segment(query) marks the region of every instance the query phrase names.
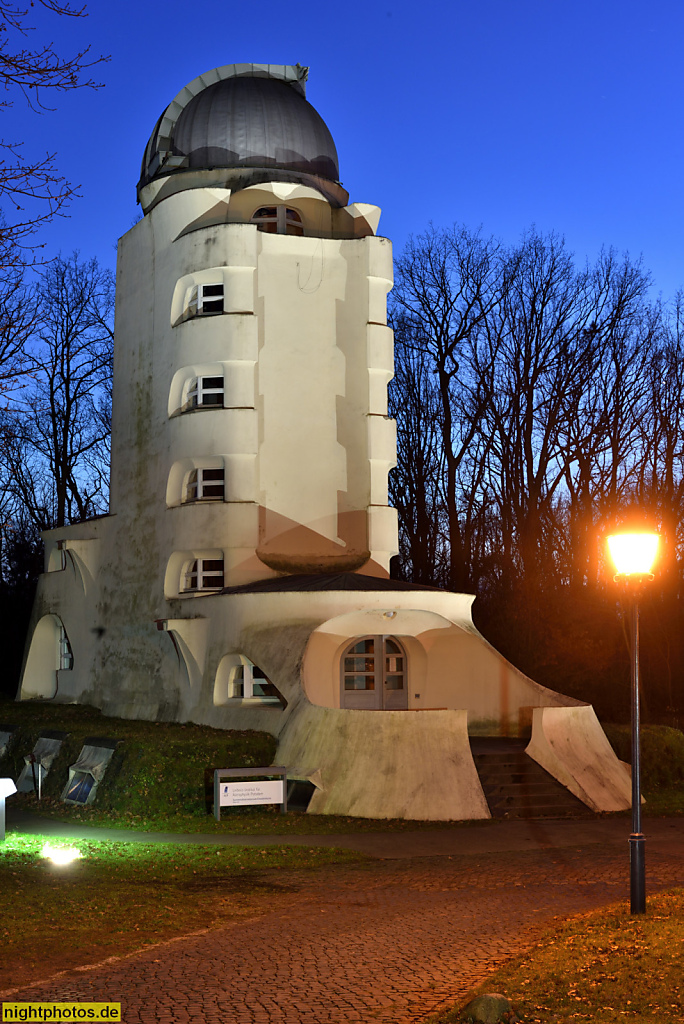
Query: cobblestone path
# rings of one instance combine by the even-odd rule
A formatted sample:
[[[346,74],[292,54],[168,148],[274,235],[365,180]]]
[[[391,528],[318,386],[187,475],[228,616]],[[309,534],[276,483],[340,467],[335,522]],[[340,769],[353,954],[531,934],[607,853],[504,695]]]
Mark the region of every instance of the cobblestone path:
[[[459,1001],[499,963],[528,947],[542,929],[563,918],[626,898],[628,885],[627,841],[623,844],[477,855],[376,861],[308,874],[277,875],[283,891],[274,893],[272,906],[246,922],[165,943],[119,960],[72,972],[12,994],[13,1001],[121,1001],[125,1024],[205,1022],[212,1024],[418,1024],[443,1005]],[[674,841],[649,852],[648,889],[684,883],[684,859]]]

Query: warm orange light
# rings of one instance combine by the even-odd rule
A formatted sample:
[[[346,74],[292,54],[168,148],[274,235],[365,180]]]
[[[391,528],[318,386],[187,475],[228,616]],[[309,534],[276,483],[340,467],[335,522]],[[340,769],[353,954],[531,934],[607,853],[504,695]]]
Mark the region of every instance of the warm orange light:
[[[611,536],[607,539],[609,551],[618,575],[627,577],[640,575],[647,576],[651,574],[657,555],[659,543],[659,535],[654,533],[622,533]]]

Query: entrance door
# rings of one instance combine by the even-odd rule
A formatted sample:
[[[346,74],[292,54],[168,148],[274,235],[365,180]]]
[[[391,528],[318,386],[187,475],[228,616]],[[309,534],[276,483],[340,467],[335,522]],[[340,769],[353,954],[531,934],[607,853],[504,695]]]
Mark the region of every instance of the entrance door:
[[[404,649],[395,637],[384,635],[373,635],[357,640],[345,651],[341,663],[341,704],[342,708],[377,710],[402,710],[408,707],[406,656]]]

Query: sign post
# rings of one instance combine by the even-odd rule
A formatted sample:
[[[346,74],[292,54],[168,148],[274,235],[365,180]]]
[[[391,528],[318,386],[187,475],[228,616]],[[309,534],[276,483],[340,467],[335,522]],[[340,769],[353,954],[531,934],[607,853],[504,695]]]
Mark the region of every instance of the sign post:
[[[287,813],[287,769],[283,766],[268,766],[270,767],[216,769],[214,773],[214,813],[216,821],[220,821],[221,806],[249,806],[278,803],[281,805],[281,813]],[[245,782],[224,782],[228,778],[250,778]],[[257,781],[253,778],[273,777],[266,781]]]

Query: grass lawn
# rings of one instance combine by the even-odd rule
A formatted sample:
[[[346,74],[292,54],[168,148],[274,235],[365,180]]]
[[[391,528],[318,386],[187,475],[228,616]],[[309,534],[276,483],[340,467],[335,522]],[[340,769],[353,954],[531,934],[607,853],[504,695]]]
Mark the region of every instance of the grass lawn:
[[[203,833],[247,835],[324,835],[372,832],[398,832],[455,828],[479,828],[492,826],[493,820],[469,821],[426,821],[399,819],[374,819],[329,815],[314,815],[291,810],[285,815],[280,814],[279,807],[223,809],[220,823],[216,822],[213,814],[203,813],[201,817],[188,813],[164,814],[105,811],[96,806],[82,807],[67,805],[56,799],[43,799],[40,803],[31,795],[18,795],[10,798],[6,806],[34,812],[48,818],[74,824],[170,833]]]
[[[9,834],[0,849],[0,991],[50,976],[59,971],[104,960],[109,956],[125,954],[173,937],[227,924],[272,905],[275,898],[285,898],[301,873],[335,863],[357,862],[365,859],[352,852],[332,849],[299,847],[244,848],[166,844],[139,844],[87,841],[68,842],[41,837]],[[80,851],[83,858],[61,867],[40,855],[45,843],[60,847],[71,845]],[[287,868],[287,884],[279,881]]]
[[[504,993],[524,1024],[609,1024],[628,1021],[643,1022],[682,1021],[684,1017],[684,888],[648,897],[646,915],[631,916],[627,904],[598,911],[574,919],[543,937],[528,954],[496,972],[478,991]],[[432,1018],[433,1024],[444,1024],[469,1020],[460,1009]]]

